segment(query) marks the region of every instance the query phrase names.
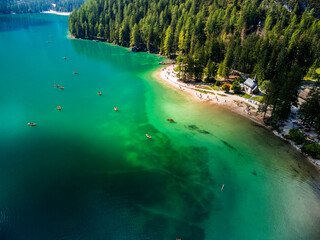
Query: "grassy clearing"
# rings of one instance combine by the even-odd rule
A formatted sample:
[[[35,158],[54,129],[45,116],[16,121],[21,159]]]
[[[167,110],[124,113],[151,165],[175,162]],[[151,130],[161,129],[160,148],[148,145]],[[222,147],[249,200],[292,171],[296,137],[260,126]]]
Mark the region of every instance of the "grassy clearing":
[[[204,94],[206,94],[208,93],[202,90],[196,89],[195,90],[197,91]]]
[[[319,68],[317,69],[316,70],[317,74],[320,74],[320,68]]]
[[[214,86],[213,84],[212,88],[213,90],[220,91],[221,90],[218,86]]]
[[[241,96],[247,99],[250,99],[251,97],[251,96],[247,94],[244,94]]]
[[[201,86],[201,88],[208,90],[212,90],[212,88],[208,86]]]
[[[263,96],[255,96],[257,97],[253,97],[250,99],[261,102],[263,98]]]
[[[208,94],[215,95],[215,93],[210,92],[206,92],[202,90],[196,89],[194,90],[204,94]]]

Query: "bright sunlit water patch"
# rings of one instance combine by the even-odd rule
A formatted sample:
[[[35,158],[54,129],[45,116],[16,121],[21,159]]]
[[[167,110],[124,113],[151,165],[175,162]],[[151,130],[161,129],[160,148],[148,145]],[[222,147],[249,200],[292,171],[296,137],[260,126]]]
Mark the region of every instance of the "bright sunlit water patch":
[[[319,174],[299,153],[264,129],[233,113],[210,105],[195,102],[189,97],[163,84],[153,77],[153,72],[159,68],[160,56],[143,53],[132,53],[126,49],[106,44],[68,38],[67,17],[42,14],[0,16],[0,239],[109,239],[153,239],[166,240],[180,238],[184,240],[243,239],[278,239],[285,240],[306,239],[315,240],[320,238],[320,221]],[[28,127],[27,122],[37,122],[37,127]],[[167,118],[175,119],[176,123],[167,122]],[[153,140],[146,139],[146,134],[152,135]],[[57,110],[57,106],[62,106],[62,111]],[[64,86],[63,90],[53,86]],[[118,107],[119,111],[115,112],[113,107]]]

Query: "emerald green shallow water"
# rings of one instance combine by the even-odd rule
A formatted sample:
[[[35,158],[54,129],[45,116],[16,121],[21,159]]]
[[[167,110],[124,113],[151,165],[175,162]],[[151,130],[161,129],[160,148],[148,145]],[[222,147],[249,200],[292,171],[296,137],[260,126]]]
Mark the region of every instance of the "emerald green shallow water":
[[[152,76],[162,58],[154,55],[130,53],[127,49],[89,41],[67,39],[67,17],[41,14],[29,15],[0,16],[0,239],[154,239],[165,240],[180,238],[184,240],[241,239],[320,239],[320,183],[319,174],[299,153],[264,129],[230,112],[201,103],[195,103],[187,96],[163,84]],[[27,127],[27,122],[37,122],[37,127]],[[168,123],[165,118],[175,118],[177,123]],[[154,137],[151,142],[145,136],[146,132]],[[54,88],[55,84],[63,86],[64,90]],[[55,109],[59,105],[63,107],[62,112]],[[112,111],[114,106],[119,107],[119,112]],[[98,96],[97,91],[102,91],[102,96]]]

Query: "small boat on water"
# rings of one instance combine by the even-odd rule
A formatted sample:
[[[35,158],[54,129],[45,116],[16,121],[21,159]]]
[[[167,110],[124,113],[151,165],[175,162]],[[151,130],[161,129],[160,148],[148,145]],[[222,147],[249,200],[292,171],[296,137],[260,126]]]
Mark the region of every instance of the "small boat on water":
[[[57,109],[60,110],[62,109],[61,106],[57,106]]]
[[[99,93],[97,94],[101,96],[103,94],[101,92],[97,92]]]
[[[167,119],[167,121],[174,122],[176,121],[173,119]]]
[[[58,88],[59,88],[59,85],[53,85]]]
[[[63,57],[63,59],[66,59],[66,57]]]
[[[31,126],[36,126],[36,123],[29,123],[26,125]]]
[[[60,89],[64,89],[64,87],[59,87]]]
[[[75,71],[72,73],[77,74],[77,72]]]
[[[224,187],[224,183],[221,188],[221,191],[223,191]]]
[[[115,109],[113,110],[118,111],[118,108],[116,107],[113,108]]]
[[[152,139],[152,137],[150,135],[146,134],[146,137],[150,139]]]

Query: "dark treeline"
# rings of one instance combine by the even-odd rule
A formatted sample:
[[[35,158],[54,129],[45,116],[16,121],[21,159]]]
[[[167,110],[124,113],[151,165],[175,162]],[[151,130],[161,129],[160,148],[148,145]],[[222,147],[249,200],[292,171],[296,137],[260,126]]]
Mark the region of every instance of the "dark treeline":
[[[79,9],[71,14],[69,21],[70,32],[76,37],[89,39],[98,38],[127,47],[134,46],[141,50],[157,53],[168,56],[178,55],[178,62],[181,80],[214,81],[216,76],[227,77],[233,69],[258,76],[259,84],[263,82],[266,87],[266,92],[261,110],[272,109],[272,119],[278,122],[286,119],[290,113],[291,106],[297,102],[297,94],[303,78],[311,67],[320,56],[320,21],[314,17],[314,9],[303,10],[298,0],[288,1],[295,7],[291,10],[271,0],[120,0],[91,0]]]
[[[27,0],[23,1],[11,0],[1,0],[0,3],[0,13],[3,14],[8,14],[12,12],[17,13],[34,13],[48,10],[52,6],[50,0],[41,0],[43,1],[37,0]]]
[[[72,12],[72,11],[80,8],[80,6],[87,0],[56,0],[52,1],[56,4],[55,10],[57,11],[66,12]]]
[[[65,12],[70,12],[74,10],[79,8],[85,1],[86,0],[19,0],[21,1],[15,0],[0,0],[0,14],[9,14],[13,12],[16,13],[36,13],[44,11],[53,10]],[[55,8],[53,4],[57,5],[55,6]]]

